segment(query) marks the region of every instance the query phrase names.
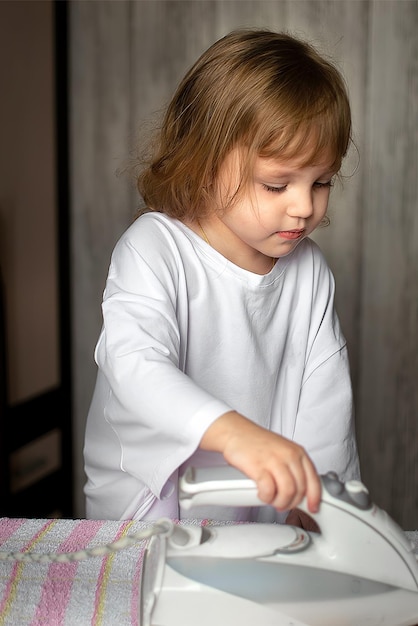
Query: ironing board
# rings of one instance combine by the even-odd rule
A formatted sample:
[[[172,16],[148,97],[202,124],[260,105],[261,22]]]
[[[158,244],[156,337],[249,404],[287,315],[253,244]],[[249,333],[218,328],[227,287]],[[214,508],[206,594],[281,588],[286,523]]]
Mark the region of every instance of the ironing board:
[[[66,563],[36,563],[0,562],[0,626],[140,626],[138,616],[140,579],[146,541],[142,541],[127,549],[104,557],[89,558],[85,561]],[[120,522],[115,521],[28,519],[0,518],[0,551],[70,552],[110,543],[125,535],[135,533],[144,528],[149,527],[150,523],[130,521]],[[406,535],[413,543],[418,554],[418,531],[407,531]],[[187,524],[206,525],[218,525],[222,523],[207,520],[195,522],[189,520]]]

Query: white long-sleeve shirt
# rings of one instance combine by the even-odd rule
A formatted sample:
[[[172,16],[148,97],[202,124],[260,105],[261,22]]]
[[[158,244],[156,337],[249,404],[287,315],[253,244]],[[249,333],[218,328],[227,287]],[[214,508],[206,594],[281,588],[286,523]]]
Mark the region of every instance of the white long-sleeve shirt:
[[[334,308],[334,280],[319,247],[307,238],[289,255],[280,259],[267,275],[254,274],[231,263],[182,223],[156,212],[144,214],[129,227],[114,248],[103,300],[103,327],[94,353],[99,372],[86,426],[85,453],[87,517],[107,519],[154,519],[163,515],[179,517],[177,486],[178,468],[226,463],[220,455],[197,449],[205,430],[221,415],[233,409],[265,427],[303,445],[321,474],[332,469],[344,480],[360,477],[353,418],[352,395],[346,346]],[[254,511],[237,509],[203,511],[202,515],[220,519],[254,519]]]

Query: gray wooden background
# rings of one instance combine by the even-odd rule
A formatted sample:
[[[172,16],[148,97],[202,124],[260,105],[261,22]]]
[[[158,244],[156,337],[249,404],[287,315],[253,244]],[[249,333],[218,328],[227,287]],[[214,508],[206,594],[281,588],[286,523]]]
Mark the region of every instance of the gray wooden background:
[[[332,190],[331,226],[316,234],[337,279],[337,306],[349,344],[356,403],[356,419],[363,478],[377,504],[387,510],[405,529],[418,529],[418,49],[418,2],[414,0],[136,0],[70,2],[70,100],[72,248],[72,283],[76,465],[76,498],[78,515],[84,515],[82,449],[85,419],[95,379],[93,352],[101,323],[100,302],[111,251],[118,237],[131,220],[138,201],[130,176],[123,172],[138,142],[170,97],[181,76],[203,50],[234,27],[255,26],[287,31],[310,40],[338,63],[348,83],[352,103],[356,146],[344,164],[345,184]]]

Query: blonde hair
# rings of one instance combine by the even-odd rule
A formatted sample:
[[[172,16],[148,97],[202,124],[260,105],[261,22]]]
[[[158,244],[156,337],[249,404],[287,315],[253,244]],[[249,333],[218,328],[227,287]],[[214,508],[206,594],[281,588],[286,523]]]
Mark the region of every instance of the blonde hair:
[[[234,31],[213,44],[189,70],[179,85],[167,109],[154,148],[153,156],[137,179],[138,190],[149,209],[159,211],[181,220],[196,220],[217,206],[216,181],[220,166],[234,147],[244,148],[245,153],[240,189],[244,188],[251,174],[254,159],[258,156],[301,159],[301,165],[313,164],[325,156],[330,159],[337,172],[349,146],[351,133],[351,112],[345,83],[338,69],[321,55],[309,44],[287,34],[255,29]]]

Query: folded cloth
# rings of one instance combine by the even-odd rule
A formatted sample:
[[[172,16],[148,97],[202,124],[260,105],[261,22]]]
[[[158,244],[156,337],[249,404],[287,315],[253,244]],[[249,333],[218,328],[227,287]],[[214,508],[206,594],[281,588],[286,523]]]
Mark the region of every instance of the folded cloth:
[[[139,585],[143,555],[146,542],[142,541],[120,552],[79,562],[62,563],[0,562],[0,626],[77,625],[113,626],[138,625]],[[0,519],[0,550],[4,552],[73,552],[110,543],[128,534],[134,533],[147,526],[144,522],[130,522],[79,520],[40,520]]]
[[[140,579],[146,540],[142,540],[121,551],[82,561],[66,563],[14,562],[0,561],[0,626],[139,626],[139,603]],[[0,552],[18,552],[52,553],[74,552],[108,544],[149,527],[151,523],[135,521],[124,521],[18,519],[0,518]],[[406,532],[407,537],[413,542],[418,554],[418,531]],[[207,520],[193,523],[199,525],[219,525],[220,523]]]

